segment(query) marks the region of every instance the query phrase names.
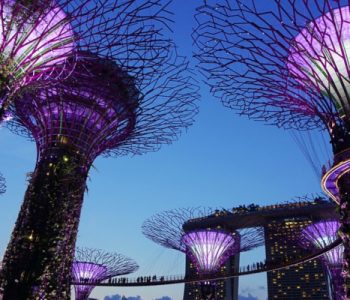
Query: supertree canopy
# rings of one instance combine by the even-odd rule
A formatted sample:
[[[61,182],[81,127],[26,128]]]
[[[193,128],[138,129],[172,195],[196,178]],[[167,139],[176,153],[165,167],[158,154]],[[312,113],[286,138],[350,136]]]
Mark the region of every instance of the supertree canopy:
[[[221,228],[220,224],[216,227],[209,230],[205,228],[191,228],[186,225],[192,221],[197,224],[202,218],[206,218],[213,215],[215,211],[211,209],[197,208],[184,208],[165,211],[155,215],[145,221],[142,226],[143,234],[148,238],[165,247],[177,250],[188,254],[192,259],[196,260],[196,265],[200,272],[216,271],[225,261],[228,256],[241,252],[247,251],[264,244],[263,228],[245,228],[243,223],[241,229],[230,229]]]
[[[166,211],[155,215],[145,221],[142,226],[143,234],[148,238],[165,247],[177,250],[185,253],[195,266],[199,275],[215,275],[226,262],[229,257],[238,253],[247,251],[264,244],[264,235],[263,228],[244,228],[244,224],[240,223],[242,229],[234,228],[224,228],[221,223],[216,226],[212,226],[208,229],[205,225],[201,224],[201,220],[208,218],[215,218],[215,210],[200,208],[185,208]],[[213,297],[215,294],[215,283],[202,281],[200,285],[200,292],[202,297]]]
[[[101,55],[115,57],[116,51],[121,65],[125,60],[126,56],[131,59],[131,55],[126,55],[125,50],[126,45],[130,46],[131,53],[141,43],[147,42],[140,37],[144,34],[148,36],[152,29],[140,29],[138,25],[140,18],[135,15],[136,12],[149,10],[154,5],[162,9],[157,0],[149,4],[139,5],[137,0],[114,1],[110,0],[56,0],[5,0],[0,3],[0,60],[1,64],[0,73],[0,120],[4,119],[6,110],[15,97],[24,87],[37,88],[43,85],[52,84],[58,79],[63,79],[70,75],[75,66],[74,61],[78,51],[92,51]],[[118,50],[110,45],[119,46]],[[148,57],[153,56],[149,52]],[[162,17],[159,22],[163,23]],[[127,34],[124,29],[128,29]]]
[[[98,284],[103,281],[119,275],[129,274],[136,271],[138,269],[138,265],[132,260],[120,254],[114,253],[110,253],[97,249],[81,248],[77,248],[75,258],[72,269],[74,283],[82,283],[86,282]],[[87,300],[94,286],[90,285],[77,285],[75,287],[75,300]]]
[[[3,273],[4,299],[47,298],[69,299],[70,270],[73,262],[74,250],[87,176],[93,160],[99,155],[141,154],[145,152],[158,149],[161,144],[169,144],[179,136],[181,129],[191,125],[197,109],[195,103],[198,98],[197,86],[188,69],[188,62],[177,54],[176,48],[161,29],[168,23],[167,3],[163,6],[161,1],[136,1],[124,0],[111,3],[125,4],[119,15],[103,18],[108,23],[100,28],[104,33],[103,43],[109,44],[109,57],[101,58],[92,51],[79,52],[74,71],[65,81],[21,94],[13,103],[10,108],[13,118],[9,124],[11,129],[34,139],[37,145],[38,155],[37,165],[31,179],[9,244],[3,260]],[[123,24],[113,30],[103,31],[110,22],[118,25],[118,21]]]
[[[253,0],[244,1],[236,0],[208,0],[198,9],[196,17],[198,25],[193,35],[197,49],[195,55],[199,61],[199,65],[214,95],[221,99],[224,105],[252,118],[289,129],[303,130],[314,129],[327,130],[333,147],[334,165],[322,178],[322,187],[327,194],[340,205],[341,219],[340,235],[344,243],[344,262],[346,281],[350,281],[350,150],[350,75],[349,53],[350,47],[350,2],[343,0],[313,0],[309,1],[299,0],[275,0],[264,3]]]
[[[306,249],[322,249],[330,245],[331,243],[335,242],[338,237],[338,230],[340,226],[339,221],[333,220],[326,220],[322,221],[319,221],[311,224],[302,230],[300,238],[300,245]],[[343,265],[343,245],[341,245],[324,254],[323,259],[324,262],[330,275],[330,279],[332,283],[332,288],[334,299],[345,299],[344,291],[343,286],[342,269]]]
[[[0,45],[1,49],[0,56],[1,65],[0,74],[0,87],[1,105],[12,94],[16,92],[19,88],[31,82],[39,80],[43,77],[50,78],[56,65],[64,65],[67,57],[72,55],[75,49],[74,34],[70,20],[70,18],[65,11],[56,1],[48,0],[25,1],[17,0],[6,0],[1,2],[0,7],[0,20],[1,24],[0,29]]]
[[[212,273],[219,269],[233,253],[237,242],[236,234],[215,230],[213,231],[203,230],[193,231],[186,233],[182,236],[182,241],[186,246],[189,257],[194,262],[201,273]]]

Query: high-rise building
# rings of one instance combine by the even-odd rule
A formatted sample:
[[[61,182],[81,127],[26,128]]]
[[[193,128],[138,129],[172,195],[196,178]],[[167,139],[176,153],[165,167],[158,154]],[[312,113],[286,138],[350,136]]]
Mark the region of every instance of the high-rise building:
[[[218,211],[213,215],[194,221],[198,226],[209,228],[213,225],[220,224],[227,228],[264,227],[265,233],[266,263],[275,263],[292,261],[301,256],[305,256],[305,251],[298,243],[298,238],[300,231],[312,222],[312,220],[333,219],[339,217],[335,211],[335,204],[321,199],[311,201],[304,201],[260,207],[255,205],[235,207],[230,211],[226,210]],[[319,259],[316,259],[299,265],[269,272],[267,274],[268,300],[280,299],[286,300],[305,299],[329,299],[329,287],[327,274]],[[216,288],[221,298],[215,299],[238,300],[238,278],[233,278],[218,282]],[[196,284],[185,284],[184,300],[198,300],[202,299]],[[220,271],[224,272],[238,270],[239,266],[239,255],[231,257]],[[186,266],[186,273],[189,277],[196,269],[187,259]]]
[[[326,273],[319,258],[296,266],[269,272],[267,274],[268,289],[269,299],[281,299],[285,300],[298,299],[329,299],[329,294]],[[300,217],[290,218],[284,218],[272,220],[265,226],[266,256],[266,260],[271,262],[286,261],[302,255],[305,250],[298,245],[296,240],[301,230],[311,223],[310,218]]]

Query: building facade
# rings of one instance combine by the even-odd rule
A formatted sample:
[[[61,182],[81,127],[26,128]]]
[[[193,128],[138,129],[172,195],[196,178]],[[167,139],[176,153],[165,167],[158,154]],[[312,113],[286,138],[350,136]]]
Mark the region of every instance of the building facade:
[[[227,299],[238,300],[238,278],[236,277],[209,283],[205,283],[201,284],[197,283],[190,283],[185,285],[184,296],[183,300],[225,300]],[[226,274],[231,271],[231,272],[238,271],[239,263],[239,253],[238,255],[231,256],[223,267],[221,267],[220,274]],[[186,276],[192,277],[191,276],[197,273],[195,265],[186,257]]]
[[[320,259],[317,259],[295,266],[274,271],[267,273],[267,282],[269,299],[281,299],[285,300],[298,299],[315,299],[320,300],[325,299],[329,299],[329,294],[326,271],[323,268]],[[310,218],[304,217],[290,219],[286,218],[271,220],[265,228],[266,254],[266,261],[276,262],[292,260],[299,256],[303,256],[305,252],[298,244],[296,239],[300,231],[310,223]]]
[[[253,205],[234,208],[230,210],[218,211],[214,215],[198,220],[198,227],[210,227],[219,224],[228,228],[264,227],[265,234],[266,262],[277,263],[281,261],[285,262],[305,255],[305,251],[297,244],[298,233],[313,220],[328,218],[340,218],[335,210],[335,204],[320,199],[313,201],[303,201],[292,203],[272,205],[263,207]],[[273,300],[277,299],[288,300],[312,299],[317,300],[330,299],[327,273],[319,260],[316,259],[299,265],[267,273],[268,300]],[[224,281],[220,281],[217,285],[217,300],[238,300],[238,278],[233,278]],[[184,300],[201,300],[206,298],[202,296],[198,285],[185,284]],[[232,256],[221,271],[238,270],[239,266],[239,256]],[[193,265],[187,260],[186,267],[186,274],[191,275],[195,270]]]

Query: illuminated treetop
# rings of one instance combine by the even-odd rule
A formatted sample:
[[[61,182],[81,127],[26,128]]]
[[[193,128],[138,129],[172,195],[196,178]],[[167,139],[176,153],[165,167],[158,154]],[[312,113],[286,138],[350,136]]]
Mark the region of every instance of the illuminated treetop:
[[[216,230],[199,230],[197,231],[190,231],[182,236],[182,241],[186,246],[187,253],[191,260],[196,265],[199,272],[204,273],[211,273],[217,271],[226,261],[231,255],[235,254],[235,250],[239,250],[239,235],[236,233],[232,233]]]
[[[158,61],[160,65],[149,74],[139,74],[135,77],[111,60],[100,58],[88,53],[81,53],[73,73],[67,80],[52,87],[26,94],[17,99],[12,108],[14,118],[7,124],[12,130],[34,138],[37,144],[40,156],[47,150],[64,145],[81,154],[90,162],[99,154],[125,154],[129,153],[138,154],[148,151],[158,149],[161,144],[170,142],[179,135],[181,129],[190,125],[197,110],[195,102],[198,98],[197,87],[189,72],[187,72],[187,61],[175,53],[167,59],[162,59]],[[147,60],[144,65],[147,69]]]
[[[302,230],[300,238],[300,242],[302,246],[308,249],[310,248],[320,249],[324,248],[328,246],[337,240],[338,236],[338,232],[340,225],[339,221],[331,220],[322,221],[310,224],[306,228]],[[325,260],[328,265],[337,266],[341,266],[343,257],[343,253],[344,249],[342,245],[341,245],[327,252],[324,256]]]
[[[114,253],[110,253],[97,249],[81,248],[77,248],[76,252],[75,261],[72,269],[73,281],[82,283],[87,282],[95,282],[96,284],[100,282],[119,275],[129,274],[136,271],[138,269],[138,265],[132,260],[120,254]],[[86,300],[94,287],[90,285],[75,285],[75,295],[77,300]]]
[[[216,228],[212,228],[205,234],[207,228],[201,228],[200,219],[208,217],[214,217],[215,210],[200,208],[184,208],[165,211],[157,214],[148,219],[143,223],[142,228],[143,234],[148,238],[165,247],[185,252],[188,250],[187,246],[195,243],[201,239],[210,240],[213,238],[226,244],[231,250],[231,241],[234,246],[235,253],[251,250],[253,248],[263,245],[264,239],[263,228],[244,228],[244,224],[241,224],[241,228],[222,228],[219,223]],[[227,235],[227,231],[235,237],[235,243]],[[192,220],[190,229],[185,225]]]
[[[349,121],[350,112],[349,107],[350,100],[349,93],[350,67],[349,63],[350,31],[350,9],[347,1],[319,0],[305,1],[301,0],[269,1],[268,4],[253,0],[243,1],[228,0],[208,1],[198,9],[196,17],[198,26],[194,34],[194,39],[197,46],[196,56],[199,61],[199,66],[207,78],[212,91],[225,105],[253,118],[287,128],[308,129],[321,126],[333,129],[335,124]]]
[[[164,50],[164,43],[168,44],[168,39],[163,36],[164,28],[167,28],[169,13],[167,9],[168,4],[160,0],[145,1],[135,0],[122,0],[118,1],[110,0],[36,0],[32,1],[16,0],[4,0],[0,5],[0,34],[0,58],[1,64],[0,75],[0,94],[3,105],[0,112],[1,118],[8,105],[12,101],[11,97],[22,87],[31,83],[36,85],[52,84],[54,79],[66,78],[74,68],[74,61],[77,51],[91,51],[98,55],[117,60],[119,66],[123,67],[127,64],[130,69],[137,69],[142,72],[148,72],[153,66],[153,58],[158,62],[161,58],[160,51]],[[140,57],[149,62],[146,69],[139,70],[145,63],[140,64]]]

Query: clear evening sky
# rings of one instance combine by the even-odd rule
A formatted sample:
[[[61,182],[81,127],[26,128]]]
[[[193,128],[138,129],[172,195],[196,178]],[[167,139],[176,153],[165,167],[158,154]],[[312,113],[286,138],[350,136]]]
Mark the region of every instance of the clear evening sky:
[[[238,116],[224,107],[209,94],[205,85],[201,83],[201,93],[200,112],[194,125],[170,146],[163,146],[160,151],[135,157],[97,158],[90,173],[89,191],[85,198],[81,219],[77,245],[119,252],[136,260],[140,266],[140,271],[134,275],[167,275],[184,273],[184,255],[173,250],[165,249],[146,239],[141,232],[141,225],[144,220],[155,213],[168,209],[192,206],[205,206],[231,208],[236,205],[253,203],[267,205],[289,200],[295,197],[320,191],[319,183],[310,166],[286,131]],[[0,197],[0,258],[4,252],[17,216],[27,184],[26,173],[34,169],[36,157],[35,144],[11,133],[6,128],[0,128],[0,170],[7,179],[7,193]],[[193,17],[195,6],[199,4],[200,0],[175,0],[172,6],[175,13],[174,35],[179,47],[180,53],[191,56],[192,41],[190,36],[194,23]],[[175,285],[146,288],[96,288],[91,296],[103,300],[105,296],[117,294],[128,296],[140,296],[144,300],[151,300],[167,296],[175,300],[181,300],[183,296],[183,285]],[[240,295],[245,296],[252,295],[261,300],[266,300],[266,274],[240,278]],[[241,262],[247,264],[252,256],[256,262],[264,257],[264,250],[260,249],[252,255],[243,255]],[[203,79],[198,75],[198,81]]]

